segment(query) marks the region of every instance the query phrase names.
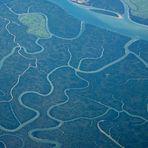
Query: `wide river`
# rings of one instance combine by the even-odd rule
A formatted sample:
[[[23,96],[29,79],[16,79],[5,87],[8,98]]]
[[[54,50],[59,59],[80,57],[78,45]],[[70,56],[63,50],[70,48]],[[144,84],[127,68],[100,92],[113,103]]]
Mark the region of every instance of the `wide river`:
[[[133,39],[134,38],[145,40],[147,40],[148,42],[148,26],[137,23],[131,20],[129,17],[129,13],[126,11],[129,11],[128,7],[124,7],[125,14],[127,14],[128,16],[124,16],[121,18],[109,15],[96,12],[92,11],[93,10],[86,8],[90,6],[83,6],[72,2],[68,0],[47,0],[52,3],[53,3],[58,6],[65,10],[68,13],[78,19],[85,22],[86,23],[91,25],[96,26],[103,29],[108,30],[112,32],[118,33],[118,34],[129,37]],[[122,3],[124,3],[123,0]]]

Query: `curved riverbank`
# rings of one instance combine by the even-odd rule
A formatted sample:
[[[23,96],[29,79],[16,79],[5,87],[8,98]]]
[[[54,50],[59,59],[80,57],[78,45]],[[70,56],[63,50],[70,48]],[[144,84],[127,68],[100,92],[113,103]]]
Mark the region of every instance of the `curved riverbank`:
[[[145,25],[139,24],[132,21],[130,19],[124,18],[124,16],[121,18],[116,17],[109,15],[98,13],[92,11],[81,5],[73,3],[67,0],[47,0],[50,2],[54,4],[55,4],[63,9],[71,15],[80,20],[85,22],[86,23],[103,29],[125,36],[132,38],[142,39],[143,40],[147,40],[148,42],[148,27]],[[128,9],[124,11],[129,11]]]

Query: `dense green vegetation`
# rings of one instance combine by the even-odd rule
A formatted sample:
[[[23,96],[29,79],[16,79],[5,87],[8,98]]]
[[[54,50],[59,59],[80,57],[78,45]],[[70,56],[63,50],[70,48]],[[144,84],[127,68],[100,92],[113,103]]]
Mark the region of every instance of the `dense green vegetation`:
[[[41,15],[43,14],[37,13],[25,13],[19,16],[19,21],[23,24],[28,27],[28,28],[27,32],[41,38],[47,38],[51,35],[50,34],[47,28],[46,24],[47,22],[45,21],[47,21],[45,17],[46,16]]]

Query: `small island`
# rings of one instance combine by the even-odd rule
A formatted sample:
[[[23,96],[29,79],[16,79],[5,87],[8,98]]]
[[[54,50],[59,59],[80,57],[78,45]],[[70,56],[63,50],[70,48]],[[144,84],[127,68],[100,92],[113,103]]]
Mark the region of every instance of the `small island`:
[[[50,31],[49,33],[47,26],[48,28],[47,23],[48,23],[45,17],[45,16],[40,13],[23,13],[25,14],[21,14],[18,19],[19,19],[20,22],[24,25],[28,27],[27,33],[29,33],[37,37],[42,38],[49,38],[51,36]]]

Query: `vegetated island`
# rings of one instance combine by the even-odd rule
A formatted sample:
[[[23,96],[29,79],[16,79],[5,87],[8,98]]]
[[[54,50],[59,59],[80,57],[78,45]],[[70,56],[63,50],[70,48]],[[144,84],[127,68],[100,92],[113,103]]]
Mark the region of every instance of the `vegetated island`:
[[[20,17],[18,18],[20,22],[24,25],[28,27],[27,33],[28,33],[40,38],[49,38],[51,35],[48,29],[48,24],[47,20],[48,21],[44,15],[40,13],[24,13],[18,16]]]

